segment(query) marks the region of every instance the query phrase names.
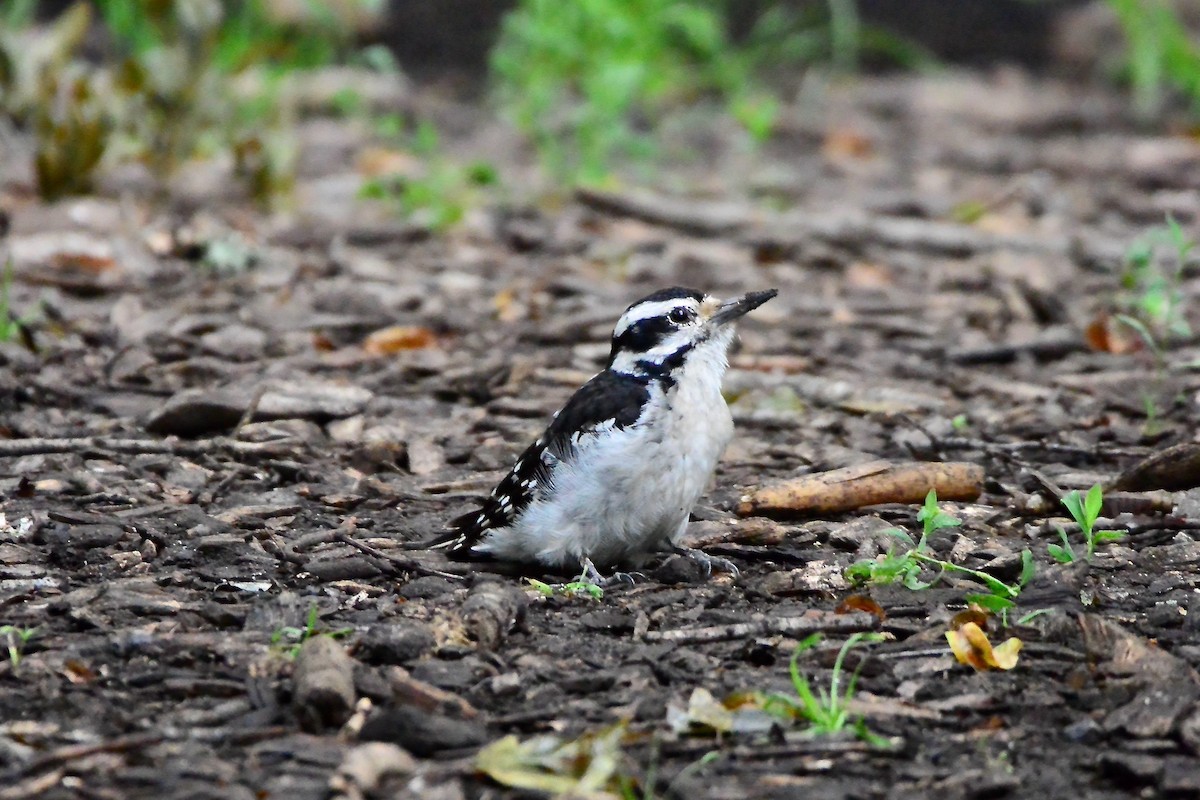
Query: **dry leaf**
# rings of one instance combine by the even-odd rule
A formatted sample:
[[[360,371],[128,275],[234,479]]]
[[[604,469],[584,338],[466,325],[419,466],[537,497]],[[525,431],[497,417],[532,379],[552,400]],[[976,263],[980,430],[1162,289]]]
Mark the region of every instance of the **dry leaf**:
[[[980,671],[991,669],[1010,670],[1016,666],[1022,643],[1020,639],[1013,637],[994,648],[981,628],[975,622],[968,622],[959,628],[946,632],[946,637],[952,651],[959,662]]]
[[[89,684],[95,681],[97,677],[96,673],[87,665],[80,661],[73,659],[68,659],[63,666],[62,673],[70,683],[77,685],[84,685]]]
[[[886,615],[879,603],[864,595],[854,594],[846,597],[835,609],[835,613],[840,614],[852,613],[858,611],[870,613],[882,621],[886,619]]]
[[[370,147],[364,149],[358,157],[356,166],[359,173],[368,178],[375,178],[394,175],[412,175],[417,172],[419,165],[418,160],[408,153],[384,148]]]
[[[887,266],[872,262],[858,261],[850,264],[846,269],[844,275],[844,285],[857,289],[872,290],[887,290],[894,284],[893,274]]]
[[[512,287],[501,289],[494,297],[492,301],[499,320],[503,322],[515,322],[525,314],[522,305],[517,300],[517,293]]]
[[[1121,355],[1139,351],[1144,347],[1143,341],[1133,330],[1107,314],[1101,313],[1092,319],[1084,330],[1085,342],[1094,350]]]
[[[672,704],[668,706],[667,715],[668,725],[677,733],[686,733],[700,731],[722,733],[732,730],[734,719],[733,712],[713,696],[710,691],[702,687],[694,689],[689,699],[687,709],[683,710]]]
[[[822,153],[827,157],[835,159],[842,158],[854,158],[858,159],[870,157],[874,154],[874,145],[870,138],[855,130],[848,128],[842,128],[828,132],[822,147]]]
[[[54,255],[51,259],[51,265],[62,270],[71,270],[83,273],[98,275],[116,267],[116,261],[112,258],[80,252],[61,252]]]
[[[982,630],[986,630],[987,622],[989,615],[987,611],[975,603],[970,603],[966,609],[957,613],[951,618],[950,627],[955,630],[959,629],[969,623],[974,623]]]
[[[582,798],[617,798],[607,790],[620,764],[622,740],[626,730],[622,723],[593,734],[586,734],[573,741],[565,742],[554,736],[536,736],[522,742],[511,734],[483,748],[476,756],[475,767],[503,786]]]
[[[373,355],[388,355],[404,351],[428,348],[435,345],[437,341],[434,333],[427,328],[416,326],[392,326],[375,331],[367,336],[363,343],[363,347],[366,352]]]

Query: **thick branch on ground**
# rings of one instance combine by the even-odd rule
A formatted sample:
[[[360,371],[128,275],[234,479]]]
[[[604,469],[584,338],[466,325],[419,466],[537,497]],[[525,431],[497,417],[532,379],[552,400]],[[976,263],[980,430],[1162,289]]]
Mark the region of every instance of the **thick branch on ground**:
[[[1181,491],[1200,486],[1200,444],[1193,442],[1185,442],[1151,454],[1128,468],[1108,487],[1114,490],[1135,491],[1162,490]]]
[[[668,642],[680,644],[692,644],[731,640],[768,635],[800,636],[819,632],[834,633],[851,633],[878,629],[879,620],[875,616],[867,613],[837,614],[825,612],[811,612],[803,616],[775,618],[767,617],[755,621],[699,628],[646,632],[644,639],[649,642]]]
[[[866,464],[818,473],[759,488],[742,497],[736,512],[741,516],[757,515],[785,517],[835,513],[883,503],[920,503],[931,488],[935,489],[940,500],[975,500],[981,493],[985,470],[976,464],[959,462],[921,462],[900,464],[878,461]]]

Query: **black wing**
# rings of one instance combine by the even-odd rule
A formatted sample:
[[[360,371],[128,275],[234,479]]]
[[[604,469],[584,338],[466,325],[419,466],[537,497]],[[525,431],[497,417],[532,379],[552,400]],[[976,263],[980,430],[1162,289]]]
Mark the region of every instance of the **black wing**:
[[[448,555],[468,558],[475,554],[470,549],[480,541],[486,531],[507,526],[549,485],[551,468],[559,461],[570,458],[580,436],[602,429],[629,427],[638,420],[649,394],[646,381],[636,377],[605,371],[595,376],[575,393],[541,436],[523,452],[512,469],[477,509],[453,519],[446,534],[426,543],[427,547],[448,547]]]

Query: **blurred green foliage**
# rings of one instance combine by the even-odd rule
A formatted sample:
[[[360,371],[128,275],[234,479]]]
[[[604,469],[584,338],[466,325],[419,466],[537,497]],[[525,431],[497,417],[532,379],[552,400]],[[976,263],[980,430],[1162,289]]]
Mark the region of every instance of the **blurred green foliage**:
[[[743,40],[734,43],[726,20],[745,9],[735,0],[581,0],[565,3],[548,0],[521,0],[505,18],[490,62],[498,100],[519,129],[531,138],[544,165],[553,176],[570,181],[603,182],[623,163],[646,161],[660,154],[659,124],[671,112],[705,99],[717,101],[744,129],[755,144],[769,139],[779,114],[779,99],[759,80],[766,70],[822,63],[837,72],[854,72],[864,48],[908,66],[928,61],[922,49],[860,23],[856,0],[827,0],[826,4],[800,10],[781,4],[767,6]]]
[[[1169,0],[1108,0],[1109,5],[1117,15],[1127,42],[1127,74],[1133,90],[1135,110],[1142,119],[1150,119],[1162,111],[1166,89],[1173,89],[1182,93],[1191,103],[1193,113],[1200,114],[1200,48],[1195,37],[1186,27],[1174,3]]]
[[[305,5],[307,16],[303,25],[281,22],[268,13],[263,0],[97,0],[97,5],[109,32],[126,54],[141,57],[152,51],[186,40],[207,50],[206,62],[225,74],[235,74],[253,66],[266,66],[278,71],[319,67],[333,62],[349,52],[353,44],[351,34],[328,3],[309,0]]]
[[[266,12],[264,0],[98,0],[93,4],[75,3],[44,30],[32,28],[35,3],[15,0],[0,13],[0,109],[19,125],[32,128],[36,138],[36,171],[40,193],[48,199],[89,191],[101,160],[141,160],[162,180],[189,159],[226,153],[234,160],[236,172],[256,199],[266,202],[290,188],[295,151],[290,134],[291,110],[281,88],[292,71],[324,65],[348,53],[352,38],[326,3],[309,2],[309,15],[299,22],[278,22]],[[93,6],[106,38],[106,58],[99,64],[85,63],[78,51],[93,25]]]
[[[406,219],[434,230],[444,230],[460,222],[468,209],[476,205],[480,190],[498,184],[499,176],[495,167],[488,162],[478,161],[464,164],[447,157],[443,151],[437,128],[427,120],[419,122],[411,133],[406,132],[404,120],[397,115],[389,115],[380,119],[377,128],[381,138],[396,144],[415,157],[418,166],[409,174],[393,173],[365,180],[359,194],[361,198],[389,202]]]
[[[554,0],[522,0],[504,19],[500,37],[490,56],[498,97],[520,130],[531,136],[546,166],[554,175],[598,182],[607,177],[615,160],[644,158],[656,153],[653,131],[663,109],[711,93],[725,99],[731,111],[747,121],[755,136],[768,136],[777,110],[773,96],[755,86],[751,57],[731,44],[720,8],[710,3],[669,0],[581,0],[565,3]]]

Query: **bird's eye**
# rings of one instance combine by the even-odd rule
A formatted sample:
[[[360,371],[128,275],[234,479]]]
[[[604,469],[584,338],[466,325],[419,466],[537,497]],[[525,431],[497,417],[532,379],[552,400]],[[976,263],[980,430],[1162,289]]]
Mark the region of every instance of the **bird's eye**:
[[[684,324],[691,321],[694,315],[689,309],[683,308],[675,308],[669,312],[668,317],[671,322],[678,324]]]

